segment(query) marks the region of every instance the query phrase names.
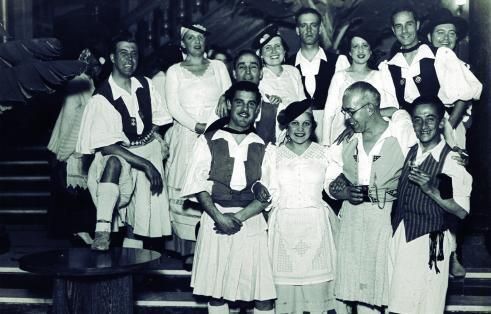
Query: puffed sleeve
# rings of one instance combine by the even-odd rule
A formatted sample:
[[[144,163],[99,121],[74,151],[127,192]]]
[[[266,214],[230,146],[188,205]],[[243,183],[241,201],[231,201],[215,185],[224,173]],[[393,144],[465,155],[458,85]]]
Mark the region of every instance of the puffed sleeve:
[[[391,127],[393,131],[394,135],[397,139],[401,148],[401,150],[405,158],[410,148],[417,143],[417,138],[413,126],[412,121],[410,116],[406,110],[396,110],[392,116],[391,121]]]
[[[152,112],[153,124],[158,125],[162,125],[172,123],[172,118],[168,110],[167,105],[165,99],[165,72],[160,71],[152,78],[150,86],[150,93],[152,100]]]
[[[115,108],[101,95],[94,95],[89,101],[83,113],[78,139],[76,151],[82,154],[93,154],[97,148],[103,147],[122,142],[129,145],[129,141],[123,132],[121,117]]]
[[[386,61],[379,64],[379,70],[376,74],[376,80],[378,85],[380,86],[381,100],[380,108],[387,108],[391,107],[400,108],[397,98],[395,89],[391,75]]]
[[[452,158],[458,156],[458,153],[454,152],[450,152],[447,156],[445,160],[442,172],[450,177],[452,181],[453,200],[466,211],[469,212],[470,210],[470,196],[472,188],[472,176],[467,172],[465,168],[457,163],[457,161]]]
[[[459,59],[451,49],[444,47],[438,49],[435,57],[435,61],[434,65],[437,76],[440,83],[440,88],[438,96],[443,103],[448,104],[453,104],[456,100],[468,101],[474,99],[479,99],[482,91],[482,85],[479,81],[469,69],[464,62]]]
[[[211,163],[211,152],[204,136],[200,136],[194,147],[190,165],[186,170],[184,184],[181,190],[181,197],[186,198],[193,198],[197,193],[205,191],[211,193],[213,182],[208,180]]]
[[[211,64],[213,65],[215,70],[216,70],[218,83],[221,89],[223,95],[231,86],[231,81],[229,73],[225,65],[223,62],[215,60],[210,60]]]
[[[343,82],[342,82],[344,77],[343,72],[336,72],[333,76],[329,87],[325,105],[324,115],[323,122],[323,135],[322,137],[323,141],[322,145],[331,145],[331,137],[332,127],[335,116],[337,112],[340,112],[342,104],[341,105],[342,98],[340,89]]]
[[[342,154],[343,144],[338,145],[336,144],[330,146],[327,151],[327,162],[328,162],[325,176],[324,185],[324,189],[331,198],[335,198],[329,193],[329,186],[343,171],[343,163]]]
[[[342,54],[338,56],[335,67],[335,72],[342,71],[343,71],[349,68],[351,65],[348,58],[344,55]]]
[[[178,74],[180,63],[178,63],[170,67],[167,72],[167,76],[165,84],[165,96],[167,105],[171,116],[178,122],[190,130],[194,131],[197,121],[190,116],[182,107],[179,100],[179,78]]]

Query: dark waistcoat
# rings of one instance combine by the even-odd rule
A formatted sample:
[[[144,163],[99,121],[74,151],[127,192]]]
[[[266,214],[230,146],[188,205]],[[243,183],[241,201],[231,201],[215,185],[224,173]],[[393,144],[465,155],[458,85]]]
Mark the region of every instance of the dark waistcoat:
[[[151,99],[149,85],[147,81],[144,77],[135,77],[143,87],[136,90],[136,95],[138,102],[139,110],[138,112],[143,122],[144,126],[143,133],[138,136],[135,117],[131,117],[125,104],[121,97],[115,100],[114,100],[111,88],[108,80],[104,81],[94,93],[94,95],[99,94],[106,98],[108,102],[112,104],[116,110],[120,113],[122,119],[123,131],[130,141],[132,143],[144,140],[151,132],[153,126],[152,121],[152,116]]]
[[[257,134],[262,138],[266,145],[269,143],[276,143],[276,119],[278,106],[263,101],[261,104],[261,116],[260,120],[256,122],[255,127]]]
[[[230,183],[233,171],[234,158],[230,157],[228,143],[225,139],[220,138],[212,140],[213,136],[217,130],[205,133],[205,135],[211,153],[212,159],[209,176],[208,180],[213,181],[212,191],[211,196],[213,201],[218,204],[225,207],[244,207],[254,200],[254,196],[251,190],[251,185],[261,178],[261,167],[265,150],[265,145],[260,143],[251,143],[248,148],[247,161],[245,161],[246,183],[246,187],[240,191],[230,189]]]

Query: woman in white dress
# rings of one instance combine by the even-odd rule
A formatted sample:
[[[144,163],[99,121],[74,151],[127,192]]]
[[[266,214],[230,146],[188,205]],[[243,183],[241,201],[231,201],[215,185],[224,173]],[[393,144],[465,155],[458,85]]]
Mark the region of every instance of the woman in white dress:
[[[232,84],[226,67],[221,61],[207,59],[204,54],[205,48],[205,39],[207,32],[203,26],[195,24],[181,28],[181,42],[186,54],[185,60],[172,66],[168,70],[165,85],[165,96],[169,111],[174,120],[174,126],[166,133],[166,140],[169,144],[169,157],[166,164],[166,174],[170,203],[170,211],[173,230],[178,239],[196,241],[195,228],[202,213],[193,206],[184,205],[184,200],[179,195],[183,184],[184,174],[189,164],[189,158],[193,153],[193,148],[200,134],[204,132],[206,125],[218,118],[215,114],[215,108],[219,98]],[[194,250],[194,242],[176,241],[176,250],[183,255],[191,254]]]
[[[335,141],[345,128],[345,120],[341,111],[343,94],[346,88],[357,81],[365,81],[370,83],[378,90],[381,95],[381,101],[380,106],[382,114],[386,116],[391,116],[393,112],[399,108],[395,94],[395,90],[389,75],[377,70],[370,68],[369,61],[372,55],[371,36],[367,33],[357,32],[350,37],[348,54],[351,62],[349,67],[334,74],[328,92],[328,96],[326,100],[322,141],[324,145],[330,146]],[[345,58],[342,54],[339,58]]]
[[[263,62],[263,76],[259,84],[259,88],[263,99],[273,105],[278,106],[277,113],[286,108],[286,106],[293,102],[302,100],[306,98],[301,78],[300,72],[293,66],[284,64],[285,56],[287,49],[286,45],[279,33],[277,27],[273,25],[261,33],[256,39],[254,46],[258,49],[257,53],[261,58]],[[277,142],[282,139],[278,139],[279,129],[278,126],[276,130],[277,138]]]
[[[285,141],[278,146],[268,146],[263,164],[262,177],[261,181],[267,188],[258,183],[253,187],[258,200],[263,202],[272,197],[272,207],[268,223],[269,231],[269,248],[277,294],[276,313],[324,313],[334,308],[333,281],[335,273],[335,247],[330,221],[330,214],[334,224],[337,217],[322,199],[322,193],[327,165],[327,148],[315,142],[315,126],[310,99],[292,103],[278,115],[278,122],[286,132]]]

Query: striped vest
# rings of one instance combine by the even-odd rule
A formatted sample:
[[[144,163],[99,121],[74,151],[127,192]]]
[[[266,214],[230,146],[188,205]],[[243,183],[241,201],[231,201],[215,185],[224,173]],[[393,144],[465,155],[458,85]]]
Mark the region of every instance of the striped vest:
[[[212,140],[213,136],[217,130],[215,130],[204,134],[211,152],[212,159],[209,176],[208,180],[213,182],[211,197],[214,202],[224,207],[244,207],[254,200],[254,195],[251,190],[251,185],[261,178],[261,168],[265,151],[265,145],[258,143],[251,143],[248,148],[247,161],[245,161],[246,183],[246,187],[240,191],[232,190],[230,186],[233,171],[234,159],[229,156],[229,149],[227,141],[222,138]]]
[[[392,225],[394,233],[402,220],[404,222],[407,242],[411,241],[423,235],[428,234],[434,231],[441,231],[446,229],[445,217],[446,213],[441,207],[422,191],[418,185],[410,181],[408,177],[410,170],[409,163],[415,159],[419,145],[415,144],[410,150],[408,154],[399,180],[398,191],[398,201],[392,216]],[[446,158],[451,149],[448,145],[445,145],[441,153],[439,163],[430,154],[419,167],[419,168],[430,175],[435,186],[439,186],[436,177],[442,170]]]

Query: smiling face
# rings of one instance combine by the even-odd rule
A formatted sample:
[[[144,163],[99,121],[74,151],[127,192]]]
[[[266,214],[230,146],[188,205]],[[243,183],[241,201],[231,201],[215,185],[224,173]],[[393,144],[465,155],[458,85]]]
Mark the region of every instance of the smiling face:
[[[229,127],[236,130],[247,130],[252,124],[255,120],[257,115],[259,112],[259,103],[260,99],[257,99],[257,95],[253,92],[240,90],[237,90],[232,100],[233,101],[227,101],[227,106],[229,110],[230,114],[230,118]]]
[[[347,122],[351,126],[355,133],[361,133],[366,130],[367,122],[370,116],[368,110],[371,104],[371,103],[366,100],[363,93],[357,92],[342,96],[343,97],[342,103],[343,102],[341,111],[342,111]]]
[[[204,54],[205,48],[205,37],[202,33],[194,31],[195,30],[189,30],[183,35],[182,40],[182,45],[186,50],[187,54],[194,56],[200,56]]]
[[[138,65],[138,48],[136,43],[132,42],[121,41],[116,44],[115,52],[110,55],[111,60],[113,64],[113,72],[115,75],[119,75],[126,78],[130,78],[135,71]]]
[[[306,13],[299,16],[297,20],[296,32],[300,39],[302,44],[307,45],[314,45],[319,43],[320,31],[320,25],[321,23],[318,16],[312,13]]]
[[[413,13],[408,11],[402,11],[397,13],[393,17],[393,21],[392,30],[397,39],[403,48],[410,48],[416,45],[418,42],[417,32],[419,28],[419,22],[415,20]]]
[[[418,104],[414,109],[412,115],[413,127],[417,137],[424,146],[432,146],[438,144],[440,141],[440,136],[443,131],[443,121],[439,116],[437,110],[433,104]]]
[[[260,80],[262,77],[262,70],[260,65],[260,61],[257,55],[254,55],[250,53],[246,53],[239,57],[237,61],[233,72],[234,76],[237,81],[249,81],[258,85]]]
[[[312,112],[306,111],[289,123],[287,129],[287,134],[293,143],[298,144],[302,144],[308,141],[311,141],[311,137],[314,130],[314,125]]]
[[[349,53],[353,60],[353,63],[360,64],[366,64],[371,56],[372,52],[369,43],[364,39],[356,36],[352,38],[350,45],[350,51]]]
[[[261,56],[264,61],[264,64],[268,66],[274,66],[282,64],[285,56],[285,50],[283,46],[281,38],[278,36],[273,37],[267,44],[262,47],[261,52]]]
[[[454,24],[442,24],[435,26],[433,30],[430,35],[430,40],[433,46],[437,48],[442,47],[446,47],[450,49],[454,49],[458,39],[456,28]]]

